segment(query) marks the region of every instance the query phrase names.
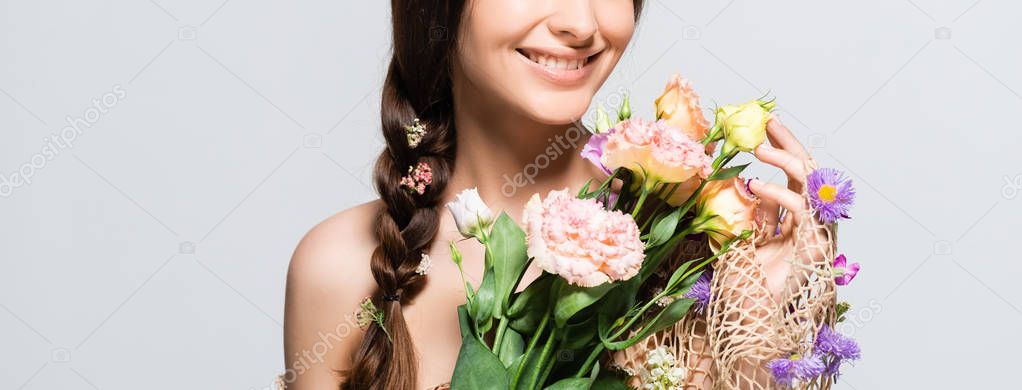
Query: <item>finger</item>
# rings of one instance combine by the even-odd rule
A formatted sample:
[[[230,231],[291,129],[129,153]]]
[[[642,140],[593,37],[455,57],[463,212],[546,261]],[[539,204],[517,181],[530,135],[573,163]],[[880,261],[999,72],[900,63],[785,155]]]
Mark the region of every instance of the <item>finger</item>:
[[[807,173],[802,160],[785,150],[776,148],[770,145],[764,143],[754,150],[755,156],[761,161],[779,168],[786,173],[788,180],[788,188],[797,193],[801,193]]]
[[[778,148],[783,149],[800,159],[805,159],[809,157],[808,153],[802,145],[790,130],[786,126],[782,124],[777,116],[773,115],[772,119],[767,123],[767,134],[771,144]]]
[[[775,184],[764,182],[758,179],[753,179],[750,183],[750,190],[765,201],[769,199],[776,202],[782,207],[786,208],[788,212],[786,216],[786,223],[792,223],[787,220],[796,220],[801,217],[803,205],[803,200],[802,196],[788,189]]]
[[[792,234],[794,230],[795,224],[795,219],[789,211],[783,216],[781,224],[780,233],[783,236],[788,236]]]
[[[766,226],[773,230],[779,222],[780,212],[780,205],[775,201],[773,199],[761,198],[760,209],[763,214]]]

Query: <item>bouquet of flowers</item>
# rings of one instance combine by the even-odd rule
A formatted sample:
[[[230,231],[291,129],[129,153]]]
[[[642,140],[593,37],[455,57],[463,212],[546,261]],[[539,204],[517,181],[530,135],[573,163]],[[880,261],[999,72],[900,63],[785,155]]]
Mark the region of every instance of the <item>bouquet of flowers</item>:
[[[608,175],[600,183],[589,182],[575,195],[564,189],[533,195],[526,205],[520,227],[504,212],[495,216],[473,188],[464,191],[448,205],[463,236],[477,240],[485,247],[484,276],[477,288],[465,283],[467,303],[458,308],[463,343],[450,386],[454,389],[625,389],[626,380],[599,366],[602,354],[632,347],[658,332],[668,331],[691,313],[709,311],[713,263],[752,239],[759,227],[756,214],[759,201],[739,175],[747,165],[728,165],[740,153],[750,152],[766,140],[766,127],[776,103],[762,98],[717,108],[712,126],[703,116],[697,96],[687,81],[675,75],[655,103],[656,119],[633,118],[627,96],[614,114],[598,109],[594,132],[581,154]],[[784,356],[760,368],[774,372],[776,384],[789,385],[836,373],[842,361],[858,359],[858,346],[828,327],[818,331],[816,353],[810,357]],[[646,352],[638,377],[644,389],[680,389],[688,374],[671,351],[654,347]],[[852,190],[839,172],[815,172],[819,218],[846,218]],[[705,237],[710,249],[704,257],[675,261],[682,240]],[[848,282],[858,269],[845,267],[843,256],[840,275],[834,266],[823,276],[814,267],[811,274]],[[546,271],[522,289],[521,279],[531,263]],[[461,270],[462,258],[455,242],[450,243],[452,258]],[[648,283],[657,273],[662,280],[654,291],[649,292]]]

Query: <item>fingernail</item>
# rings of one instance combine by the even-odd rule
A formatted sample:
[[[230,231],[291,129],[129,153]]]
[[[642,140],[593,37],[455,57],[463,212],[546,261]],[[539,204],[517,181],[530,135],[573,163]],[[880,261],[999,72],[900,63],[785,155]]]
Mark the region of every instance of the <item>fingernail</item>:
[[[755,191],[751,190],[753,186],[760,186],[762,182],[756,177],[757,178],[752,178],[747,181],[746,184],[746,189],[751,193],[755,195]]]
[[[759,148],[768,151],[770,151],[776,149],[766,142],[764,142],[757,147]]]

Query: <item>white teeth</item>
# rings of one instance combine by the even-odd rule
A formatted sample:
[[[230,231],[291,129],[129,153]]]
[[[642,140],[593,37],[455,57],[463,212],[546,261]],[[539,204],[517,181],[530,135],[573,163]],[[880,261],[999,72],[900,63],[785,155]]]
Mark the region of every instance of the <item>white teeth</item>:
[[[576,59],[560,58],[540,54],[538,55],[531,52],[525,52],[527,58],[540,65],[547,68],[562,70],[576,70],[580,69],[586,65],[588,61],[588,58]]]

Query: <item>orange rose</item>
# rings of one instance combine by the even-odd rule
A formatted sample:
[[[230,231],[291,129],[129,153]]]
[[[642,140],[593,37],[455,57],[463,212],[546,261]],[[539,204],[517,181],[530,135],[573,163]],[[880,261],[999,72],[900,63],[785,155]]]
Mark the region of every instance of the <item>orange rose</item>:
[[[692,139],[698,142],[705,138],[709,129],[709,123],[703,115],[699,102],[699,96],[693,89],[690,82],[675,73],[666,85],[662,95],[655,100],[657,118],[665,120],[669,125],[679,128]]]

